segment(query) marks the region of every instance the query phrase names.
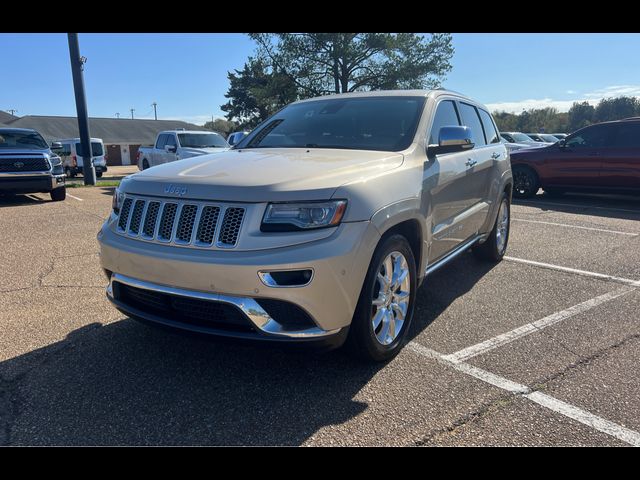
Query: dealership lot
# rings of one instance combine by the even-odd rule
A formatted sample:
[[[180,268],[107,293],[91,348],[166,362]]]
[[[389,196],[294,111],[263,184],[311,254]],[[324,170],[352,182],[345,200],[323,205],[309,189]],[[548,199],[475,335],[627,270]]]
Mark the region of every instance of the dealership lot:
[[[640,342],[640,198],[572,195],[552,199],[544,196],[512,206],[512,229],[507,259],[497,266],[481,263],[467,253],[427,279],[420,292],[410,345],[388,365],[368,365],[355,362],[341,352],[311,353],[211,341],[156,329],[128,319],[111,307],[104,294],[105,278],[99,267],[96,233],[110,209],[112,188],[70,188],[71,198],[54,204],[41,194],[0,199],[1,244],[0,277],[0,445],[72,444],[359,445],[640,445],[640,375],[637,368]]]

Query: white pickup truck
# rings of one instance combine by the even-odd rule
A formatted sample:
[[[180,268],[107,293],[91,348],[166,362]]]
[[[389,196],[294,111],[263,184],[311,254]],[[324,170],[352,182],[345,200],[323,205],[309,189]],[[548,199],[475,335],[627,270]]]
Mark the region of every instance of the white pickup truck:
[[[144,170],[154,166],[196,156],[225,151],[231,147],[224,138],[219,134],[215,132],[178,130],[168,130],[159,133],[154,146],[138,148],[137,163],[139,170]]]

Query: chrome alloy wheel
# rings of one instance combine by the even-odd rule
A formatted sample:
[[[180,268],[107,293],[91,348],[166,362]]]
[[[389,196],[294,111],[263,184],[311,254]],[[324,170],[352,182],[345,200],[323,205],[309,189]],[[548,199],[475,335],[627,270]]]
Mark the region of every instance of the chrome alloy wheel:
[[[411,294],[411,282],[409,266],[404,255],[397,251],[392,251],[383,261],[377,274],[373,292],[371,320],[374,334],[378,342],[383,345],[389,345],[397,338],[402,329],[409,306]]]
[[[500,208],[498,214],[496,228],[496,246],[499,253],[501,256],[503,254],[506,248],[506,244],[509,230],[509,210],[507,200],[503,199],[501,203]]]

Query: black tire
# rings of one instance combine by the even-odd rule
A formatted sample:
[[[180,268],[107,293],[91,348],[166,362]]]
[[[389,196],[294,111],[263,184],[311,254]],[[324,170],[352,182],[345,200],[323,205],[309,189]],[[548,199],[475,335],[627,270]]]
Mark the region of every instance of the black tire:
[[[69,167],[65,167],[65,174],[67,178],[74,178],[76,175],[76,173]]]
[[[101,178],[103,176],[103,172],[96,172],[96,176],[97,178]]]
[[[55,202],[60,201],[64,201],[66,197],[66,187],[58,187],[50,192],[51,199]]]
[[[510,206],[509,195],[505,192],[500,200],[500,204],[494,225],[492,230],[485,242],[473,248],[473,252],[479,259],[494,262],[500,262],[504,257],[508,244],[510,229]],[[499,228],[502,218],[502,208],[503,203],[506,210],[506,234]],[[504,238],[504,243],[501,242],[501,238]]]
[[[148,159],[143,159],[142,166],[144,171],[145,170],[149,168],[149,164],[147,160]]]
[[[534,196],[538,191],[540,187],[539,179],[535,171],[529,167],[520,165],[512,167],[512,170],[514,182],[513,191],[513,196],[517,198],[529,198]]]
[[[416,264],[410,245],[403,235],[393,234],[381,240],[373,255],[350,327],[345,347],[349,353],[360,359],[372,362],[381,362],[390,360],[397,355],[406,342],[407,333],[410,329],[413,316],[417,286]],[[372,303],[376,289],[380,290],[377,275],[381,270],[384,260],[394,252],[400,252],[406,260],[409,272],[410,295],[406,314],[400,330],[394,340],[386,346],[377,339],[372,322],[375,308]]]

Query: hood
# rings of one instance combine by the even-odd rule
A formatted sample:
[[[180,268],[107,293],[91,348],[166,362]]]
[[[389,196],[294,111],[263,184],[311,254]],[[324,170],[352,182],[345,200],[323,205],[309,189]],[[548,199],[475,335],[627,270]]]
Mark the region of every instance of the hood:
[[[181,160],[153,167],[127,177],[121,184],[122,191],[146,195],[175,196],[171,192],[180,192],[180,198],[227,201],[250,202],[312,200],[330,199],[337,187],[346,183],[361,180],[400,166],[403,161],[403,155],[399,153],[357,150],[290,148],[265,148],[257,149],[233,150]]]
[[[223,148],[219,147],[215,148],[200,148],[182,147],[181,149],[182,155],[187,154],[191,156],[209,154],[222,152],[227,150],[230,148]]]

